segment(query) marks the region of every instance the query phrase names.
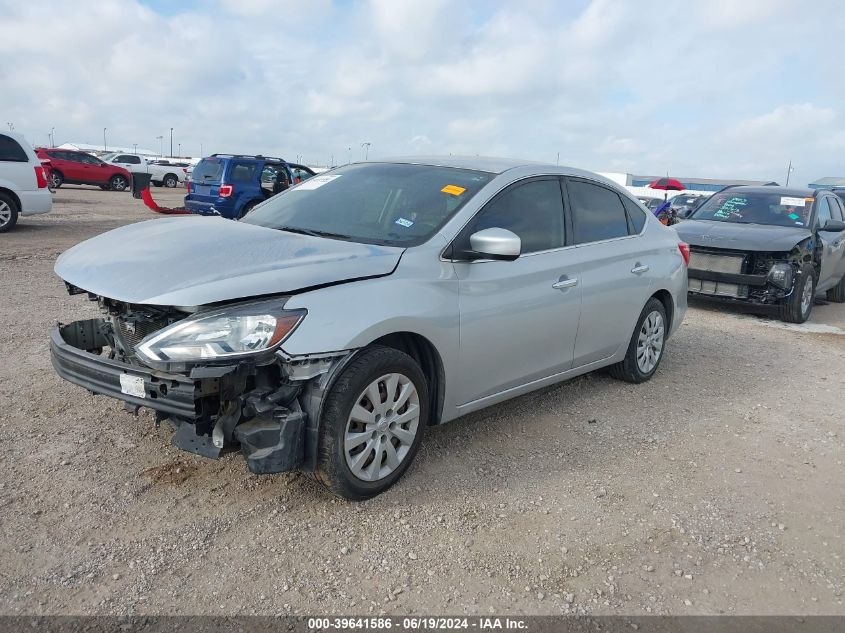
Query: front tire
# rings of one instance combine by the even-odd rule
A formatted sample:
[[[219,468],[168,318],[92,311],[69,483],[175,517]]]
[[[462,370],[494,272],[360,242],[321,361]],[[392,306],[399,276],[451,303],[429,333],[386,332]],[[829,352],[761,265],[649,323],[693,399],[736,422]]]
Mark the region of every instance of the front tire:
[[[624,358],[621,362],[609,367],[610,375],[619,380],[637,384],[649,380],[654,374],[659,366],[665,346],[666,335],[668,330],[668,322],[665,309],[661,301],[652,296],[646,304],[641,313]]]
[[[809,263],[805,263],[801,267],[795,279],[791,295],[781,302],[778,306],[780,319],[790,323],[804,323],[811,314],[814,302],[816,284],[815,267]]]
[[[428,385],[418,364],[408,355],[392,348],[374,346],[360,352],[342,372],[326,398],[320,424],[316,479],[333,493],[348,500],[365,500],[386,491],[404,474],[417,452],[429,417]]]
[[[0,233],[9,232],[16,224],[18,219],[19,211],[18,206],[14,199],[4,193],[0,193]]]
[[[128,182],[127,178],[119,174],[111,177],[109,181],[109,186],[111,190],[116,191],[125,191],[128,186]]]

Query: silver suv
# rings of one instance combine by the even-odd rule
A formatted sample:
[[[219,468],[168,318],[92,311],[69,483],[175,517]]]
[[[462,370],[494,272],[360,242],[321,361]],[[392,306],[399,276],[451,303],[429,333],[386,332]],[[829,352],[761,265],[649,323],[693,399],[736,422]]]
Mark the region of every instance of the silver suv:
[[[55,269],[72,294],[80,293],[99,303],[103,317],[58,326],[51,334],[52,362],[61,376],[93,392],[121,399],[130,410],[148,406],[175,426],[174,445],[212,458],[239,444],[252,473],[307,470],[333,492],[348,499],[365,499],[386,490],[404,473],[416,453],[425,428],[604,366],[617,378],[636,384],[649,379],[659,366],[668,336],[677,328],[686,311],[688,251],[673,229],[661,225],[629,193],[595,174],[578,170],[499,159],[416,158],[349,165],[311,178],[255,207],[241,222],[199,217],[160,219],[120,228],[73,247],[58,259]]]

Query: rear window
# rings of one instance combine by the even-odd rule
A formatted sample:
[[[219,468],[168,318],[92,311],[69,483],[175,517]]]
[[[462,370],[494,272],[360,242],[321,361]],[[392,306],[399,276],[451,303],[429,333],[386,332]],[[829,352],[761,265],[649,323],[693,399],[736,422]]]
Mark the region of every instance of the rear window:
[[[215,158],[207,158],[201,160],[196,166],[192,173],[192,180],[195,182],[220,182],[223,170],[223,162]]]
[[[735,190],[714,194],[693,213],[694,219],[746,224],[758,224],[797,227],[808,227],[814,199],[803,195],[799,192],[791,193],[770,193],[744,192]]]
[[[17,141],[8,136],[0,134],[0,161],[15,162],[28,162],[28,157],[25,151]]]

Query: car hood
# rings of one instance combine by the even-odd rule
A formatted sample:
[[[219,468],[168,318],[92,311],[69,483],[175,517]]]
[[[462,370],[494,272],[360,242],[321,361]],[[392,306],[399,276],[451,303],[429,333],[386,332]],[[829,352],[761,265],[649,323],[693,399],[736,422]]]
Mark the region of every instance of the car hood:
[[[684,241],[694,246],[720,248],[747,251],[790,251],[796,244],[813,235],[809,229],[798,227],[789,227],[754,224],[744,224],[705,220],[686,220],[673,226]]]
[[[396,267],[404,249],[363,244],[296,234],[214,217],[176,217],[148,221],[118,228],[78,244],[61,255],[56,262],[55,271],[59,277],[78,288],[94,294],[129,303],[176,306],[196,306],[264,295],[292,293],[302,289],[391,274]]]

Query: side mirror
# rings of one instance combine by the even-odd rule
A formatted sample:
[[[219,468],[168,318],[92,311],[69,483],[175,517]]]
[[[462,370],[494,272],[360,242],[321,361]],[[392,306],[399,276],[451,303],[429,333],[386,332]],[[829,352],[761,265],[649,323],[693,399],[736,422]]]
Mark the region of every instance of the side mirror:
[[[521,238],[509,230],[500,228],[490,228],[476,232],[470,236],[470,245],[472,250],[467,254],[472,259],[487,259],[511,261],[517,259],[521,252]]]
[[[820,227],[820,230],[825,231],[836,232],[840,232],[845,231],[845,221],[840,220],[831,218],[827,219],[824,225]]]

